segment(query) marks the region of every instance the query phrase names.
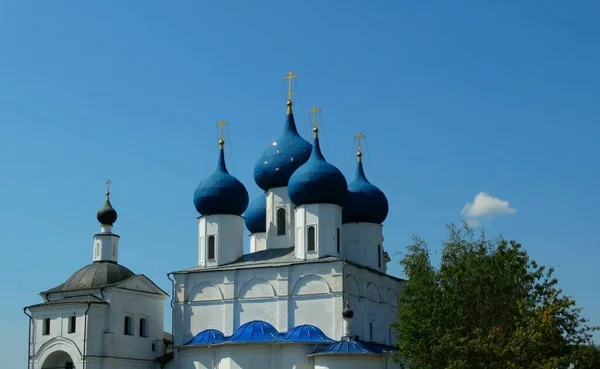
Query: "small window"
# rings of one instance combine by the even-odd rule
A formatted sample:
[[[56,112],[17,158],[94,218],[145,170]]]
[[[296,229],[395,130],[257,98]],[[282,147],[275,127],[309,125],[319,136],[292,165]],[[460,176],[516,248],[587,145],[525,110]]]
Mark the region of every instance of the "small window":
[[[100,256],[100,243],[98,242],[96,242],[96,246],[95,248],[96,254],[96,258],[99,258]]]
[[[215,258],[215,237],[216,236],[212,235],[208,237],[208,260],[214,260]]]
[[[390,325],[388,328],[388,334],[389,344],[392,345],[394,344],[393,339],[392,331],[392,327]]]
[[[373,340],[373,322],[369,322],[369,339],[372,340]]]
[[[317,250],[316,249],[316,237],[315,226],[310,226],[309,225],[307,234],[308,240],[307,249],[309,252]]]
[[[148,330],[147,319],[143,318],[141,318],[139,324],[139,336],[142,337],[148,337]]]
[[[75,333],[76,331],[76,316],[71,316],[69,319],[68,333]]]
[[[151,351],[156,351],[156,343],[152,343],[151,349],[153,350]]]
[[[127,315],[124,319],[124,334],[130,336],[134,335],[133,334],[132,329],[132,318],[128,316]]]
[[[49,335],[50,333],[50,318],[45,318],[43,322],[43,330],[42,334],[45,335]]]
[[[286,234],[285,230],[286,226],[286,213],[285,208],[278,208],[277,211],[276,215],[277,221],[276,226],[277,224],[277,235],[284,235]]]
[[[378,267],[382,268],[381,267],[381,246],[379,243],[378,248]]]
[[[336,238],[337,246],[337,253],[339,254],[341,250],[341,245],[340,234],[340,230],[341,229],[337,228]]]
[[[116,245],[113,245],[112,249],[113,253],[113,257],[116,257]]]

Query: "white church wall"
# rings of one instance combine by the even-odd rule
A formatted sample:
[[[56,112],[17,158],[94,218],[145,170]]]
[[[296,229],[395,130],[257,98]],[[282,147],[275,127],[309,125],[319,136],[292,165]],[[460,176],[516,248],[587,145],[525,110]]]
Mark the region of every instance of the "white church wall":
[[[77,351],[81,352],[83,348],[85,319],[84,318],[87,305],[69,305],[65,306],[47,306],[35,308],[31,308],[32,322],[32,351],[31,355],[38,355],[56,340],[56,338],[60,338],[72,345]],[[76,316],[75,332],[71,333],[69,331],[70,316]],[[46,318],[50,319],[50,331],[48,335],[44,334],[44,321]]]
[[[101,233],[95,235],[94,237],[93,260],[96,261],[101,261],[99,260],[117,262],[118,258],[118,246],[119,236],[112,233],[112,226],[106,225],[101,225]]]
[[[265,232],[258,232],[250,235],[250,241],[249,239],[250,248],[250,252],[252,253],[260,251],[266,250],[267,247],[266,234]]]
[[[270,189],[266,193],[266,236],[267,248],[285,248],[294,246],[294,239],[295,221],[294,206],[289,198],[288,194],[287,187],[279,187]],[[284,234],[279,234],[277,224],[277,211],[280,209],[284,209],[285,213],[285,227]]]
[[[329,204],[309,204],[297,207],[295,211],[296,221],[295,251],[296,257],[304,260],[321,258],[327,256],[339,256],[343,245],[342,237],[342,208],[337,205]],[[314,250],[310,250],[309,245],[311,236],[308,229],[312,227],[315,229],[314,238],[315,245]]]
[[[175,274],[176,290],[173,316],[175,324],[174,342],[176,346],[184,344],[204,329],[217,329],[230,336],[240,325],[253,320],[264,320],[274,325],[282,333],[295,326],[306,323],[315,324],[333,339],[340,339],[342,326],[341,313],[343,308],[342,297],[342,261],[297,264],[275,267],[207,271],[198,273]]]
[[[231,263],[243,255],[243,226],[244,218],[240,216],[226,214],[224,215],[214,215],[202,216],[198,218],[199,225],[198,260],[198,265],[205,266],[216,266]],[[215,244],[214,257],[209,255],[208,246],[208,241],[211,236],[215,236]]]
[[[395,340],[390,324],[396,321],[397,317],[398,298],[402,289],[402,280],[368,269],[349,264],[344,268],[344,289],[349,299],[351,307],[355,312],[352,324],[353,334],[357,335],[363,340],[376,342],[382,344],[394,344]]]
[[[349,260],[355,263],[383,272],[385,267],[385,262],[383,254],[383,225],[372,223],[347,223],[343,225],[343,249],[342,254]]]
[[[371,355],[354,355],[350,356],[344,355],[318,355],[314,357],[315,362],[314,369],[386,369],[391,368],[386,365],[386,358],[381,356]]]
[[[94,356],[109,356],[115,358],[153,360],[164,352],[163,338],[164,316],[163,310],[164,300],[163,296],[118,289],[103,293],[111,305],[107,308],[102,310],[96,309],[91,312],[88,325],[88,354]],[[131,335],[125,335],[125,316],[131,317]],[[145,337],[140,335],[141,318],[145,319],[147,328]]]

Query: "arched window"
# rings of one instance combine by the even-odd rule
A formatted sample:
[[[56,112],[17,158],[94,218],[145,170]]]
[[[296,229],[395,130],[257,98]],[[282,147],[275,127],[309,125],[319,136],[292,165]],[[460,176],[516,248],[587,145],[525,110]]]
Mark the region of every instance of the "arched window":
[[[286,234],[285,230],[286,222],[286,213],[285,208],[278,208],[276,214],[276,218],[277,222],[276,223],[277,231],[277,235],[284,235]]]
[[[214,235],[210,235],[208,238],[208,260],[214,260],[215,258],[215,237]]]
[[[141,318],[139,324],[139,336],[142,337],[148,337],[148,328],[147,319],[145,318]]]
[[[42,334],[45,335],[49,335],[50,333],[50,318],[45,318],[43,321],[43,330]]]
[[[340,253],[341,249],[340,231],[340,230],[341,229],[337,228],[336,238],[337,246],[337,252]]]
[[[132,319],[130,316],[126,316],[124,319],[124,334],[130,336],[134,335],[133,334],[132,329]]]
[[[378,267],[382,268],[381,267],[381,257],[382,253],[381,250],[381,246],[379,243],[378,248]]]
[[[309,226],[307,232],[307,251],[311,252],[316,250],[316,233],[315,226]]]

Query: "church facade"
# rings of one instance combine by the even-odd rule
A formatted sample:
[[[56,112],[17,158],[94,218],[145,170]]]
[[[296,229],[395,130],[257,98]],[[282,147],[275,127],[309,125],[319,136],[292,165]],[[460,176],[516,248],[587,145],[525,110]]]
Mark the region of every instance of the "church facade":
[[[395,320],[403,280],[386,274],[386,265],[390,260],[383,246],[383,223],[388,213],[388,202],[383,192],[367,180],[363,167],[359,133],[356,176],[349,184],[339,170],[325,159],[321,151],[316,107],[310,112],[315,113],[312,144],[298,134],[294,120],[291,83],[296,76],[290,70],[286,118],[281,137],[267,147],[254,167],[254,180],[264,193],[250,202],[246,187],[228,172],[224,152],[224,136],[220,137],[217,165],[215,172],[200,182],[194,193],[194,205],[198,213],[198,263],[190,268],[169,273],[171,282],[172,336],[163,332],[163,306],[168,295],[143,275],[137,275],[118,263],[118,236],[111,231],[118,215],[111,204],[108,190],[105,204],[97,213],[102,231],[94,237],[94,261],[71,276],[66,282],[41,294],[44,302],[24,308],[30,319],[29,368],[143,368],[296,369],[397,368],[391,357],[395,340],[391,325]],[[250,233],[250,253],[244,254],[244,226]]]

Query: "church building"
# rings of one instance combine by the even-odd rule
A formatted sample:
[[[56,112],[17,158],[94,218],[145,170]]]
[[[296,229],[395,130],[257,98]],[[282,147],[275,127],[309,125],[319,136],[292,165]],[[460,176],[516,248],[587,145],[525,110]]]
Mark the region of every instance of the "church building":
[[[96,214],[102,230],[94,238],[94,261],[73,274],[65,283],[41,293],[44,302],[24,308],[30,320],[28,369],[71,368],[266,369],[383,369],[399,367],[391,359],[395,341],[391,325],[397,318],[398,299],[403,281],[386,273],[386,265],[390,260],[383,243],[383,223],[388,213],[388,201],[383,192],[366,179],[362,161],[361,138],[365,136],[359,132],[356,173],[350,184],[339,170],[324,157],[319,143],[318,108],[310,110],[314,115],[312,144],[299,135],[294,119],[292,98],[292,81],[296,77],[291,70],[285,78],[288,82],[287,110],[281,137],[268,145],[254,167],[254,181],[264,193],[250,202],[246,187],[227,171],[222,120],[216,170],[200,182],[192,197],[198,215],[198,263],[189,268],[168,273],[171,282],[172,336],[163,332],[163,306],[169,295],[142,274],[136,274],[117,262],[119,236],[111,232],[117,217],[107,190],[106,203]],[[244,227],[249,231],[249,253],[244,254]]]

